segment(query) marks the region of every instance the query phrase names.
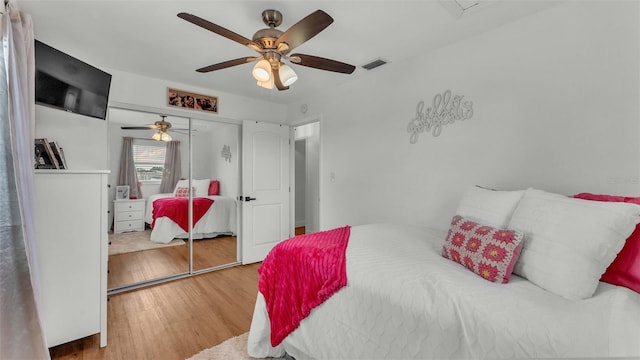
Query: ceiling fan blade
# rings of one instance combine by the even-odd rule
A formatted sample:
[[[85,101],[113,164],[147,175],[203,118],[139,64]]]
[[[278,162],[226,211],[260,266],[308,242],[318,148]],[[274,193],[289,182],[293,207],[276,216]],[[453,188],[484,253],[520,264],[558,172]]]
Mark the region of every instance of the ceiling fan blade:
[[[138,126],[121,126],[121,129],[136,130],[144,130],[157,129],[157,126],[154,124],[150,124],[152,125]]]
[[[277,89],[281,91],[284,90],[288,90],[289,88],[289,87],[282,84],[279,74],[279,70],[277,71],[273,71],[274,79],[274,83]]]
[[[288,45],[288,49],[282,53],[287,53],[318,34],[333,22],[333,18],[323,11],[321,10],[316,10],[316,11],[307,16],[292,26],[279,37],[276,42],[276,48],[281,43],[285,43]]]
[[[251,62],[256,60],[258,57],[247,57],[239,58],[211,65],[197,69],[196,71],[203,73],[222,69]]]
[[[254,50],[258,51],[263,48],[258,44],[247,38],[232,31],[210,22],[197,16],[188,13],[182,12],[176,15],[185,20],[210,31],[236,42],[240,44],[248,47]]]
[[[345,63],[334,60],[324,58],[310,55],[300,54],[293,54],[290,58],[296,57],[301,60],[298,62],[293,62],[299,65],[310,67],[323,70],[341,73],[350,74],[355,70],[355,66]]]

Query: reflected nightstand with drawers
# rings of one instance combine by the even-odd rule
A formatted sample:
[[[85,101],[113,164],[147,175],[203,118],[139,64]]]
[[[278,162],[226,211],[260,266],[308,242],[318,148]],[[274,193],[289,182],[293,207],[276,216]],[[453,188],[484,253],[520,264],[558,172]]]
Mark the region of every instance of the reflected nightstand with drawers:
[[[145,199],[130,199],[126,200],[114,200],[114,233],[118,233],[134,231],[144,231],[145,227],[144,223]]]

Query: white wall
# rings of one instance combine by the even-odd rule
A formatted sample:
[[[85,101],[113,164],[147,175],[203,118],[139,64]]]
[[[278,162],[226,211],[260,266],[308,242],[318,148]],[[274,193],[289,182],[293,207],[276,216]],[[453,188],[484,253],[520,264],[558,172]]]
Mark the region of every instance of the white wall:
[[[522,189],[530,186],[566,194],[584,191],[640,196],[639,116],[639,11],[637,2],[567,2],[477,36],[406,61],[398,61],[372,71],[366,79],[289,106],[288,117],[291,124],[308,115],[299,113],[300,105],[306,102],[310,114],[322,114],[323,168],[322,228],[384,221],[447,228],[464,188],[476,184],[501,189]],[[417,103],[424,100],[430,106],[433,96],[448,89],[474,102],[474,118],[445,125],[439,138],[423,132],[416,144],[410,144],[406,126],[414,116]]]
[[[213,159],[216,155],[213,148],[212,137],[213,135],[211,131],[207,130],[203,131],[198,131],[191,137],[192,155],[192,176],[194,180],[205,179],[211,179],[211,177],[214,167]],[[185,146],[184,151],[188,151],[188,139],[186,139],[184,145]],[[188,172],[184,172],[184,178],[188,177]]]
[[[46,138],[50,141],[57,141],[59,146],[63,148],[68,168],[74,170],[101,169],[107,169],[107,121],[68,112],[40,105],[35,105],[35,138]]]
[[[236,198],[240,193],[239,189],[240,179],[240,161],[240,126],[232,124],[215,124],[205,138],[206,138],[209,144],[209,149],[207,154],[201,154],[207,158],[211,165],[211,170],[207,177],[211,179],[216,179],[220,181],[220,195]],[[231,152],[231,158],[229,163],[222,156],[222,150],[224,145],[229,145]],[[196,136],[196,142],[200,137],[199,132]]]

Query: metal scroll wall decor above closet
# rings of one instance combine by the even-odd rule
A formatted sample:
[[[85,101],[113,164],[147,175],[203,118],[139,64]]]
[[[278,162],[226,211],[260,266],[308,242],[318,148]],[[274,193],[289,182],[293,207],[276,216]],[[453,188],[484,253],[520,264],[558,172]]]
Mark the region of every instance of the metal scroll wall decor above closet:
[[[230,146],[225,144],[222,149],[221,153],[221,157],[225,159],[226,162],[231,162],[232,152],[231,154]]]
[[[451,95],[451,90],[447,90],[442,93],[434,96],[431,107],[425,109],[425,102],[421,101],[417,103],[415,118],[410,121],[407,127],[407,131],[410,135],[410,144],[416,144],[419,134],[425,132],[431,132],[434,137],[439,136],[442,131],[442,126],[453,123],[457,120],[463,120],[470,119],[473,115],[473,102],[464,99],[463,95]]]

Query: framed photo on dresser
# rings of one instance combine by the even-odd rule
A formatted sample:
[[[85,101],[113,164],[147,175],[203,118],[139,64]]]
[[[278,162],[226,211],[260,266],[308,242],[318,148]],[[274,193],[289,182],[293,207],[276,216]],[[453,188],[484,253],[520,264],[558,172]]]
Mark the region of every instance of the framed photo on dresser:
[[[129,198],[129,192],[130,188],[127,184],[126,186],[116,186],[116,200],[128,200]]]
[[[49,143],[46,138],[37,138],[34,143],[35,147],[34,152],[34,165],[35,169],[59,169],[58,162],[52,149]]]
[[[57,161],[58,167],[60,169],[68,169],[66,162],[66,161],[63,150],[58,144],[56,141],[50,141],[49,144],[51,149],[54,156]]]

